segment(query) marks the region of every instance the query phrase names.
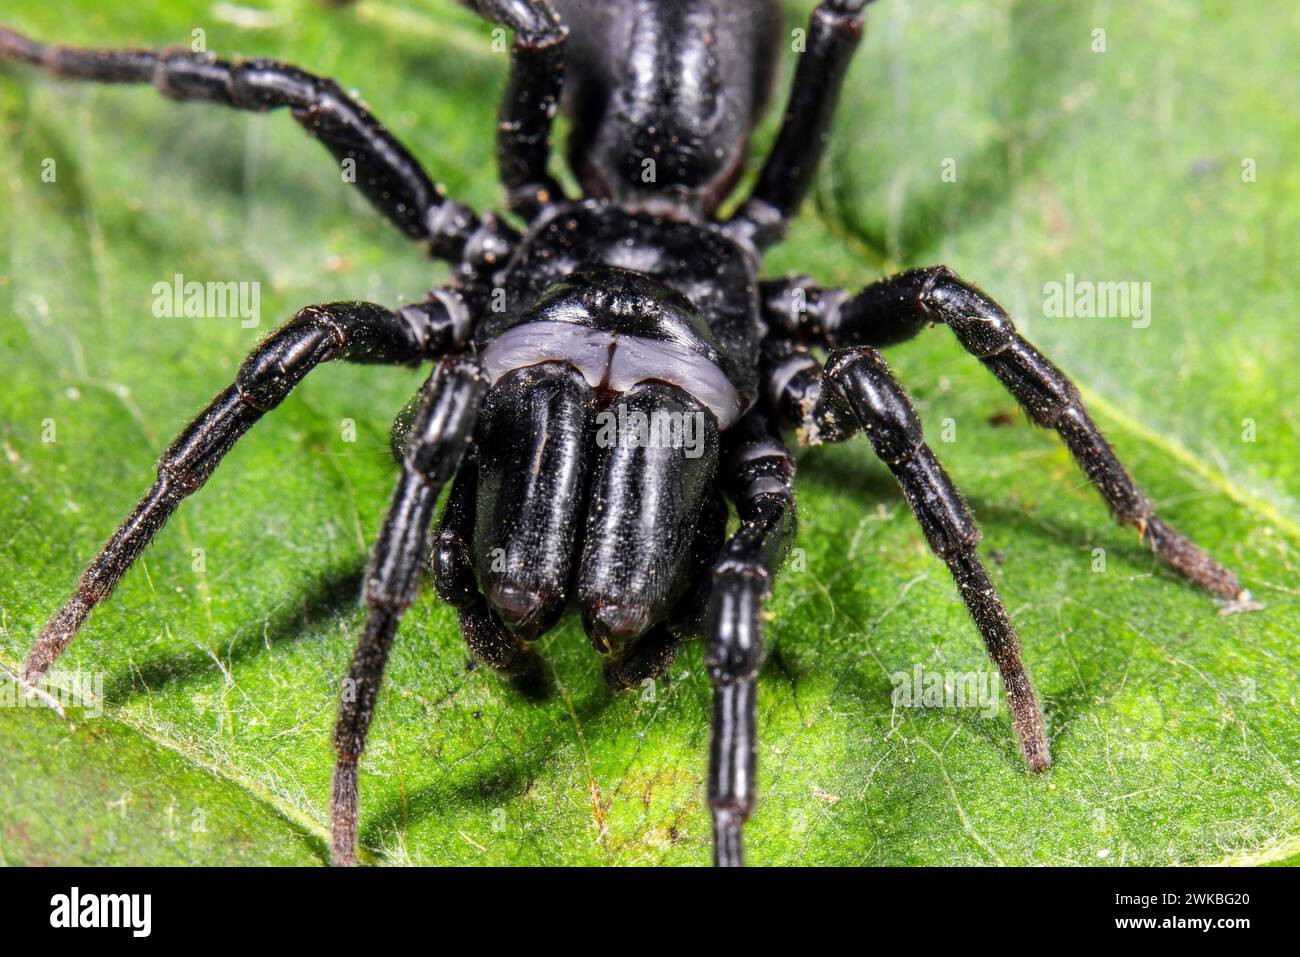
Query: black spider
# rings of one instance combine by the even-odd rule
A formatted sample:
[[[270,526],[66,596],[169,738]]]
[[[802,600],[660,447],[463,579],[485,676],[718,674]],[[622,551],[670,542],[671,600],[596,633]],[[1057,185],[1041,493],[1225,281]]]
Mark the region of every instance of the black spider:
[[[529,645],[575,602],[612,686],[624,689],[665,671],[681,639],[705,634],[714,705],[708,789],[717,864],[742,863],[741,828],[756,798],[754,704],[765,598],[795,535],[794,462],[780,434],[793,429],[803,444],[843,441],[861,430],[897,478],[934,552],[946,562],[999,670],[1026,762],[1036,772],[1051,763],[1041,713],[1007,614],[977,554],[978,532],[961,497],[925,442],[911,403],[876,350],[939,322],[1011,391],[1035,423],[1056,429],[1120,522],[1132,525],[1171,568],[1219,597],[1240,598],[1238,580],[1156,516],[1086,412],[1071,382],[1019,334],[996,302],[943,266],[909,271],[849,295],[799,278],[758,280],[761,250],[778,239],[807,192],[823,149],[844,72],[861,34],[865,0],[823,0],[813,12],[783,123],[752,192],[725,222],[714,215],[740,175],[747,138],[765,105],[778,43],[778,13],[770,0],[555,0],[512,0],[479,0],[482,14],[514,32],[510,77],[501,112],[497,156],[511,211],[526,224],[522,231],[449,200],[391,134],[333,82],[267,59],[229,62],[186,51],[86,50],[47,46],[0,28],[0,55],[71,79],[152,84],[165,95],[258,111],[284,107],[340,160],[355,163],[357,184],[380,212],[454,268],[454,281],[404,309],[348,301],[307,307],[253,350],[235,379],[161,456],[157,481],[86,570],[73,597],[45,624],[23,673],[38,680],[185,497],[203,484],[235,441],[322,360],[414,364],[433,359],[435,368],[393,431],[402,473],[366,575],[363,596],[369,612],[337,715],[331,812],[333,860],[355,863],[358,766],[392,640],[427,559],[440,596],[458,608],[463,635],[476,656],[507,676],[526,676],[537,664]],[[571,201],[547,172],[551,123],[562,95],[572,115],[571,157],[585,197]],[[736,507],[740,528],[727,540],[725,490]],[[434,502],[454,475],[446,507],[432,535]],[[809,349],[829,349],[824,365]]]

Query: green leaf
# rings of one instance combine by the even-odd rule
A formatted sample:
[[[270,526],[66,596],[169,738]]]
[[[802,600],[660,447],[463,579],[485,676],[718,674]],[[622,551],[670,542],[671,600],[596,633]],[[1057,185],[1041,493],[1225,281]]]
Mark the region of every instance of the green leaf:
[[[1197,863],[1295,860],[1300,847],[1296,675],[1300,670],[1300,466],[1292,264],[1300,225],[1298,17],[1251,3],[1065,4],[880,1],[853,69],[815,198],[767,267],[855,287],[900,267],[944,261],[1000,298],[1039,347],[1079,381],[1092,411],[1163,514],[1239,573],[1265,610],[1233,616],[1161,568],[1129,530],[1116,528],[1055,437],[1029,427],[1002,388],[939,327],[888,353],[985,532],[983,551],[1019,630],[1050,724],[1056,766],[1041,779],[1025,775],[1005,712],[892,706],[895,673],[988,671],[979,637],[887,473],[863,441],[810,451],[800,460],[801,564],[786,571],[773,598],[760,691],[760,805],[748,831],[753,863]],[[0,475],[0,661],[11,670],[92,554],[150,481],[158,451],[223,386],[258,337],[308,303],[355,297],[400,304],[443,276],[340,182],[336,165],[287,118],[172,103],[146,89],[60,83],[0,66]],[[389,422],[420,381],[411,371],[341,366],[319,370],[230,454],[208,487],[187,502],[69,651],[63,665],[103,679],[103,714],[0,708],[0,854],[7,863],[323,861],[336,694],[358,631],[357,584],[395,477],[385,444]],[[586,638],[572,622],[541,641],[557,691],[535,703],[468,662],[453,617],[429,590],[404,618],[362,770],[362,843],[382,862],[700,864],[709,859],[704,784],[710,690],[698,644],[686,649],[653,694],[608,695]],[[19,30],[73,44],[190,45],[200,27],[211,51],[282,57],[355,88],[456,196],[480,209],[496,204],[492,117],[506,69],[479,20],[450,2],[365,0],[349,11],[308,3],[119,5],[50,0],[3,14]],[[262,321],[154,318],[152,287],[180,273],[188,279],[260,281]],[[1043,288],[1067,278],[1151,283],[1151,321],[1046,316]]]

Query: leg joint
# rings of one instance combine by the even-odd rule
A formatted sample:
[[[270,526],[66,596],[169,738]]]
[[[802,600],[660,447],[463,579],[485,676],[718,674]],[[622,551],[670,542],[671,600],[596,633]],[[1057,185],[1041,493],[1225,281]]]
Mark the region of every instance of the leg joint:
[[[568,30],[561,20],[551,0],[533,0],[525,3],[513,2],[509,0],[482,0],[476,6],[483,17],[511,29],[515,35],[515,47],[535,50],[564,42],[568,36]]]
[[[757,674],[762,658],[762,609],[768,589],[768,577],[753,570],[729,569],[715,575],[708,616],[708,643],[706,651],[706,667],[714,686],[727,686],[753,678]]]
[[[200,100],[216,102],[228,106],[238,106],[232,87],[230,66],[209,53],[193,53],[188,50],[170,49],[159,54],[152,75],[153,86],[164,96],[178,100]]]
[[[337,93],[340,98],[344,95],[337,85],[295,67],[271,59],[255,59],[237,62],[233,65],[221,64],[226,68],[230,102],[241,109],[260,112],[282,107],[303,110],[319,105],[325,92]]]
[[[969,510],[955,486],[929,447],[922,445],[910,459],[892,468],[931,549],[942,558],[973,552],[981,536]]]
[[[863,347],[837,351],[829,357],[825,374],[851,408],[879,456],[892,466],[910,457],[922,443],[922,427],[909,398],[893,378],[882,356],[874,349]]]
[[[919,272],[925,279],[919,295],[921,306],[930,320],[947,324],[967,351],[980,358],[986,358],[1006,350],[1019,338],[1012,321],[1003,309],[991,298],[974,286],[960,279],[955,272],[944,265]]]
[[[236,385],[243,400],[262,413],[278,405],[314,366],[333,355],[339,349],[338,330],[333,324],[312,321],[313,317],[303,321],[293,321],[269,335],[242,363],[236,377]]]
[[[159,458],[158,471],[160,476],[184,489],[184,494],[188,494],[202,485],[236,441],[262,415],[262,411],[248,401],[237,383],[229,387],[216,397],[203,412],[186,427]]]
[[[853,42],[857,42],[861,35],[863,27],[863,9],[869,0],[824,0],[812,11],[811,24],[814,30],[833,30],[843,33]]]
[[[1057,428],[1068,411],[1081,409],[1081,400],[1077,389],[1063,373],[1026,340],[1017,336],[1010,346],[1000,352],[983,360],[987,366],[1020,403],[1032,420],[1042,427]]]

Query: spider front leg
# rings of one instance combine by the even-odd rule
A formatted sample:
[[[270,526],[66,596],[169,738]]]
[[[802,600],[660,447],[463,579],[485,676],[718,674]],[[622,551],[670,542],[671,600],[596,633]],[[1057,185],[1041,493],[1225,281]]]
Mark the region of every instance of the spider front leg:
[[[335,865],[355,865],[358,809],[358,761],[363,751],[388,654],[401,617],[416,595],[419,578],[428,554],[433,513],[441,487],[454,475],[471,441],[487,382],[475,360],[467,356],[452,356],[442,360],[421,389],[421,400],[407,435],[401,475],[366,574],[362,598],[370,612],[344,686],[334,736],[337,757],[331,792],[331,857]]]
[[[1021,645],[1003,605],[978,555],[979,532],[965,502],[923,438],[921,426],[910,401],[876,350],[866,347],[833,351],[822,373],[817,362],[802,349],[773,340],[765,351],[765,374],[770,386],[770,397],[790,425],[814,441],[844,441],[860,428],[899,482],[932,551],[945,561],[1000,673],[1009,708],[1027,766],[1037,772],[1050,766],[1050,755],[1041,711],[1030,679],[1021,662]]]
[[[233,384],[218,395],[161,456],[157,466],[158,479],[80,577],[75,593],[45,626],[29,653],[22,677],[31,684],[36,681],[68,646],[95,606],[104,600],[183,500],[202,486],[235,443],[263,414],[278,405],[313,367],[328,360],[401,365],[441,354],[466,342],[470,333],[470,316],[458,293],[437,289],[427,302],[393,312],[371,303],[345,302],[307,307],[288,323],[268,336],[243,362]]]
[[[713,825],[714,863],[719,866],[743,866],[742,827],[754,807],[756,756],[755,685],[762,657],[763,609],[776,573],[794,541],[797,522],[793,489],[794,461],[763,413],[753,410],[733,429],[726,464],[726,483],[735,503],[741,525],[725,546],[712,571],[712,586],[706,619],[706,663],[714,689],[708,789]]]
[[[1230,601],[1249,601],[1236,576],[1156,515],[1152,503],[1132,479],[1088,413],[1073,382],[1016,331],[1013,321],[995,301],[944,266],[913,270],[871,285],[852,298],[840,291],[822,290],[798,278],[763,284],[765,318],[792,335],[835,348],[856,345],[881,346],[908,339],[929,323],[947,324],[967,352],[980,359],[1017,400],[1034,423],[1055,429],[1119,522],[1133,527],[1170,569],[1213,594]]]

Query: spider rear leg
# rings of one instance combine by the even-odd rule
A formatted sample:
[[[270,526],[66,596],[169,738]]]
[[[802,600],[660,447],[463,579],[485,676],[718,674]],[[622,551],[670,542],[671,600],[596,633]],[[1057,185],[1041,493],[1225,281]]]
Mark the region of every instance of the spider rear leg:
[[[946,324],[970,354],[980,359],[1017,400],[1034,423],[1055,429],[1120,523],[1133,526],[1167,566],[1185,578],[1223,599],[1238,601],[1249,598],[1235,575],[1158,517],[1150,501],[1132,479],[1088,413],[1074,384],[1017,331],[1011,319],[995,301],[944,266],[909,271],[868,286],[851,299],[842,293],[818,290],[798,280],[764,285],[767,315],[792,333],[839,348],[857,344],[883,345],[909,338],[930,322]],[[789,305],[797,299],[798,310]]]
[[[530,222],[547,208],[565,199],[563,190],[547,170],[550,154],[552,127],[564,85],[564,50],[568,33],[549,0],[480,0],[472,4],[484,18],[511,28],[514,33],[510,72],[499,115],[497,153],[501,181],[507,191],[509,207]]]
[[[470,333],[470,320],[464,304],[455,293],[439,291],[429,301],[393,312],[371,303],[345,302],[307,307],[288,323],[269,335],[243,362],[233,384],[218,395],[164,452],[157,465],[158,479],[79,578],[76,592],[45,626],[29,653],[23,675],[30,684],[38,679],[71,642],[96,605],[103,601],[184,499],[202,487],[230,448],[263,414],[281,403],[296,384],[320,362],[335,359],[364,363],[409,364],[462,344]]]
[[[774,577],[794,541],[797,524],[793,489],[794,461],[763,413],[752,410],[732,431],[726,461],[726,483],[737,509],[740,525],[713,565],[706,628],[706,663],[713,686],[713,708],[708,785],[708,797],[713,823],[714,863],[719,866],[739,866],[744,864],[742,829],[754,806],[756,757],[755,684],[762,657],[763,609]]]
[[[833,351],[819,380],[814,367],[785,368],[782,391],[788,395],[777,406],[788,409],[796,404],[788,396],[799,397],[802,411],[813,421],[824,441],[842,441],[860,426],[878,456],[895,475],[932,551],[944,560],[1002,678],[1008,705],[1028,768],[1040,772],[1050,766],[1050,754],[1041,712],[1030,678],[1022,665],[1020,641],[976,550],[980,535],[966,504],[922,436],[922,428],[909,399],[890,372],[882,356],[869,346]]]
[[[277,108],[289,108],[295,120],[341,162],[355,163],[355,183],[374,207],[412,239],[429,242],[432,254],[457,265],[468,248],[513,242],[514,236],[491,216],[482,222],[465,206],[446,200],[442,187],[434,183],[409,151],[372,115],[333,81],[277,61],[266,59],[223,61],[210,54],[186,50],[86,49],[42,44],[0,25],[0,58],[30,64],[60,78],[108,83],[150,83],[163,95],[179,100],[199,100],[243,110],[262,112]]]
[[[433,513],[441,488],[453,476],[472,440],[486,381],[476,361],[464,355],[442,359],[421,389],[422,398],[408,434],[400,477],[364,579],[363,600],[370,612],[344,685],[334,736],[337,757],[331,793],[331,843],[333,864],[355,865],[358,806],[358,765],[369,729],[388,654],[401,617],[416,595],[420,573],[428,556]]]
[[[807,194],[821,159],[847,68],[861,38],[864,20],[863,9],[870,0],[822,0],[810,15],[806,50],[800,56],[781,127],[753,190],[728,223],[729,231],[761,248],[777,240]]]

